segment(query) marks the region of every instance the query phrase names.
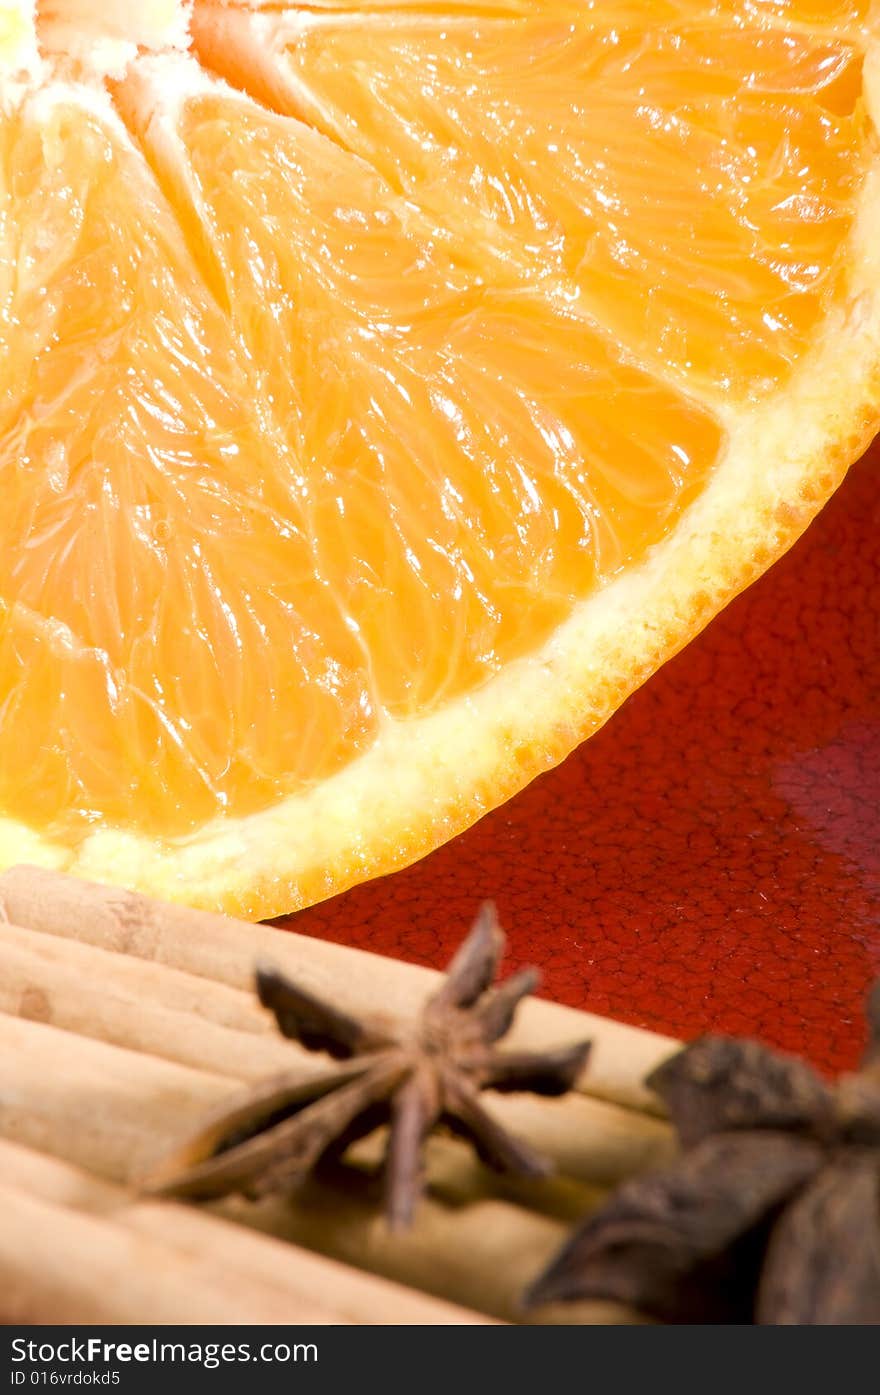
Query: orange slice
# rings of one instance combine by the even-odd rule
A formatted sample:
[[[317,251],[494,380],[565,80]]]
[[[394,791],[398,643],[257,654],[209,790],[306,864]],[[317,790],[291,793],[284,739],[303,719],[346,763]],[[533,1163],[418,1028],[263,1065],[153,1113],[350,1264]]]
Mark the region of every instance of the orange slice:
[[[2,220],[0,224],[0,473],[0,861],[32,859],[172,897],[261,917],[293,908],[419,857],[559,760],[799,535],[877,426],[880,383],[876,23],[860,4],[527,0],[321,7],[87,0],[0,1]]]

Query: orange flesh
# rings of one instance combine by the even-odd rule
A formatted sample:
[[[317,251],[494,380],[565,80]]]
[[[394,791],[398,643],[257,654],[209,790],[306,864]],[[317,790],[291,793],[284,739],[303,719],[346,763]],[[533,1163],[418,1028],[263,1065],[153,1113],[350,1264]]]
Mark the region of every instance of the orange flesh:
[[[858,151],[865,134],[860,53],[849,43],[807,35],[676,25],[651,31],[611,23],[603,6],[601,26],[568,18],[506,21],[404,19],[383,25],[354,17],[314,23],[286,47],[286,65],[301,87],[297,108],[382,171],[386,179],[444,221],[464,224],[530,284],[552,277],[571,279],[579,302],[642,359],[744,396],[759,396],[784,380],[835,293],[860,165]]]
[[[690,379],[737,400],[766,394],[790,372],[842,285],[842,267],[869,126],[861,105],[858,42],[711,27],[659,36],[575,24],[559,4],[549,19],[334,22],[309,27],[279,60],[307,84],[298,121],[226,92],[189,98],[178,119],[184,184],[157,181],[122,129],[68,100],[47,114],[30,104],[1,125],[0,416],[0,809],[71,841],[95,819],[167,837],[186,833],[216,814],[245,814],[321,779],[369,747],[381,719],[422,715],[540,647],[575,605],[666,535],[709,478],[725,439],[717,415],[683,390]],[[147,128],[136,139],[160,163]]]
[[[582,595],[662,535],[715,458],[719,430],[706,415],[619,357],[590,324],[501,275],[491,279],[477,244],[442,245],[426,223],[401,207],[378,177],[304,127],[217,98],[190,103],[181,126],[224,270],[234,323],[265,375],[264,385],[290,438],[292,422],[305,465],[321,572],[366,645],[378,703],[395,716],[407,716],[472,686],[505,662],[536,647]],[[651,427],[634,440],[625,423],[643,411]]]
[[[248,808],[277,790],[279,762],[297,779],[318,779],[363,741],[372,721],[364,696],[361,654],[330,591],[314,582],[315,563],[293,457],[267,432],[228,327],[190,264],[169,211],[107,129],[72,106],[38,122],[27,112],[4,128],[4,167],[16,220],[18,272],[6,312],[17,342],[3,386],[0,597],[8,598],[0,643],[3,742],[0,802],[16,816],[42,822],[93,814],[158,830],[183,829],[226,807]],[[45,254],[29,247],[46,227],[54,228],[51,271]],[[33,358],[28,376],[14,369]]]

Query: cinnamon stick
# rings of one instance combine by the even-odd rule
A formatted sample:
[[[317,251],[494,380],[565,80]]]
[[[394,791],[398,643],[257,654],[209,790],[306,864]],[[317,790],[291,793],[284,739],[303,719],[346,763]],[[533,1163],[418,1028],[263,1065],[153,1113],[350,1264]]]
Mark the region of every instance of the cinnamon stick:
[[[397,1016],[410,1016],[414,1005],[437,986],[438,976],[434,971],[263,925],[254,926],[212,913],[153,901],[138,894],[86,882],[51,870],[18,866],[0,877],[0,919],[170,967],[240,989],[249,989],[254,959],[258,956],[274,961],[311,990],[354,1012],[378,1006]],[[532,999],[524,1004],[510,1039],[511,1045],[531,1049],[592,1035],[594,1045],[590,1067],[582,1082],[583,1092],[643,1111],[659,1111],[658,1103],[643,1084],[645,1076],[679,1046],[670,1039],[555,1004]]]
[[[355,1270],[293,1245],[268,1238],[205,1213],[169,1202],[143,1201],[68,1164],[0,1140],[0,1187],[25,1199],[25,1209],[36,1238],[29,1261],[23,1265],[5,1240],[0,1241],[0,1312],[8,1321],[138,1322],[193,1321],[439,1324],[485,1322],[478,1315]],[[191,1293],[179,1291],[181,1281],[197,1289],[196,1299],[210,1304],[210,1316],[195,1318]],[[145,1240],[134,1257],[119,1231]],[[100,1223],[86,1228],[70,1219],[78,1215]],[[46,1245],[43,1227],[52,1221],[52,1245]],[[88,1251],[77,1252],[75,1245],[88,1241]],[[177,1308],[169,1307],[169,1286]],[[13,1311],[2,1314],[4,1302]]]
[[[131,1232],[104,1219],[83,1215],[35,1198],[0,1182],[0,1208],[4,1217],[0,1232],[0,1312],[5,1323],[149,1322],[158,1324],[189,1323],[327,1323],[343,1320],[313,1305],[273,1294],[270,1286],[237,1281],[237,1276],[159,1242]]]
[[[173,1139],[186,1133],[198,1117],[230,1096],[229,1079],[62,1031],[51,1026],[0,1014],[0,1136],[67,1160],[111,1180],[127,1180],[148,1170]]]
[[[306,1053],[284,1042],[271,1028],[271,1023],[252,995],[114,953],[7,924],[0,924],[0,1011],[237,1079],[258,1080],[288,1068],[299,1054],[305,1061]],[[224,1016],[250,1024],[249,1018],[259,1019],[260,1029],[244,1030],[221,1023]],[[228,999],[243,999],[239,1011]]]
[[[270,1201],[246,1215],[246,1204],[234,1198],[220,1205],[221,1213],[345,1262],[369,1269],[375,1274],[446,1297],[506,1322],[528,1322],[543,1325],[631,1325],[645,1320],[621,1304],[593,1302],[551,1305],[535,1313],[522,1313],[520,1298],[532,1279],[558,1251],[572,1224],[493,1196],[467,1194],[441,1186],[421,1203],[416,1225],[404,1234],[393,1235],[377,1220],[375,1179],[347,1165],[333,1181],[312,1179],[294,1208]],[[444,1204],[433,1196],[439,1190],[454,1204]],[[432,1144],[429,1154],[432,1172],[438,1160]]]
[[[48,962],[79,967],[83,974],[92,973],[101,985],[108,974],[115,991],[153,998],[179,1013],[197,1016],[235,1031],[275,1038],[276,1029],[272,1020],[255,999],[252,982],[239,989],[122,952],[96,947],[84,940],[42,932],[33,926],[19,926],[0,916],[0,942],[16,946]]]

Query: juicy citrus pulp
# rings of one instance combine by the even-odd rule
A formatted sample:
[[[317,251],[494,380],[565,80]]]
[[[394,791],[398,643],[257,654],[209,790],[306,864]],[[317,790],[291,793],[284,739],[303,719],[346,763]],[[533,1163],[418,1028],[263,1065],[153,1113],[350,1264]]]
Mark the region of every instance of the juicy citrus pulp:
[[[261,914],[284,910],[427,850],[563,754],[803,529],[872,427],[878,351],[876,137],[871,117],[876,31],[866,6],[769,3],[544,3],[327,6],[324,11],[265,6],[53,0],[31,10],[0,5],[0,59],[6,70],[2,144],[0,458],[5,500],[0,522],[0,848],[190,899]]]

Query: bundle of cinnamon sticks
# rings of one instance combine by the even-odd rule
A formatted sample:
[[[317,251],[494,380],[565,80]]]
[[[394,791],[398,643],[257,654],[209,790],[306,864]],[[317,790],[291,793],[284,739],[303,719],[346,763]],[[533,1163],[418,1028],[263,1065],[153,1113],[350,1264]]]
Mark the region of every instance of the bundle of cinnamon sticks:
[[[594,1039],[592,1066],[580,1093],[555,1102],[515,1096],[491,1102],[505,1122],[558,1162],[560,1178],[536,1187],[492,1183],[459,1144],[440,1138],[430,1144],[431,1195],[410,1235],[391,1238],[375,1211],[374,1155],[366,1142],[337,1176],[311,1183],[296,1203],[227,1201],[204,1212],[138,1197],[136,1180],[208,1110],[234,1096],[243,1085],[284,1070],[313,1075],[323,1063],[277,1035],[251,990],[255,958],[272,960],[312,990],[357,1013],[378,1004],[400,1016],[411,1016],[438,979],[434,972],[286,932],[171,905],[49,871],[17,867],[0,878],[0,1203],[0,1285],[7,1321],[432,1322],[518,1318],[518,1296],[559,1243],[568,1225],[619,1179],[668,1156],[672,1139],[641,1084],[645,1074],[677,1046],[667,1039],[539,1000],[526,1003],[511,1040],[542,1048],[585,1035]],[[609,1320],[607,1308],[544,1313],[543,1320]]]

